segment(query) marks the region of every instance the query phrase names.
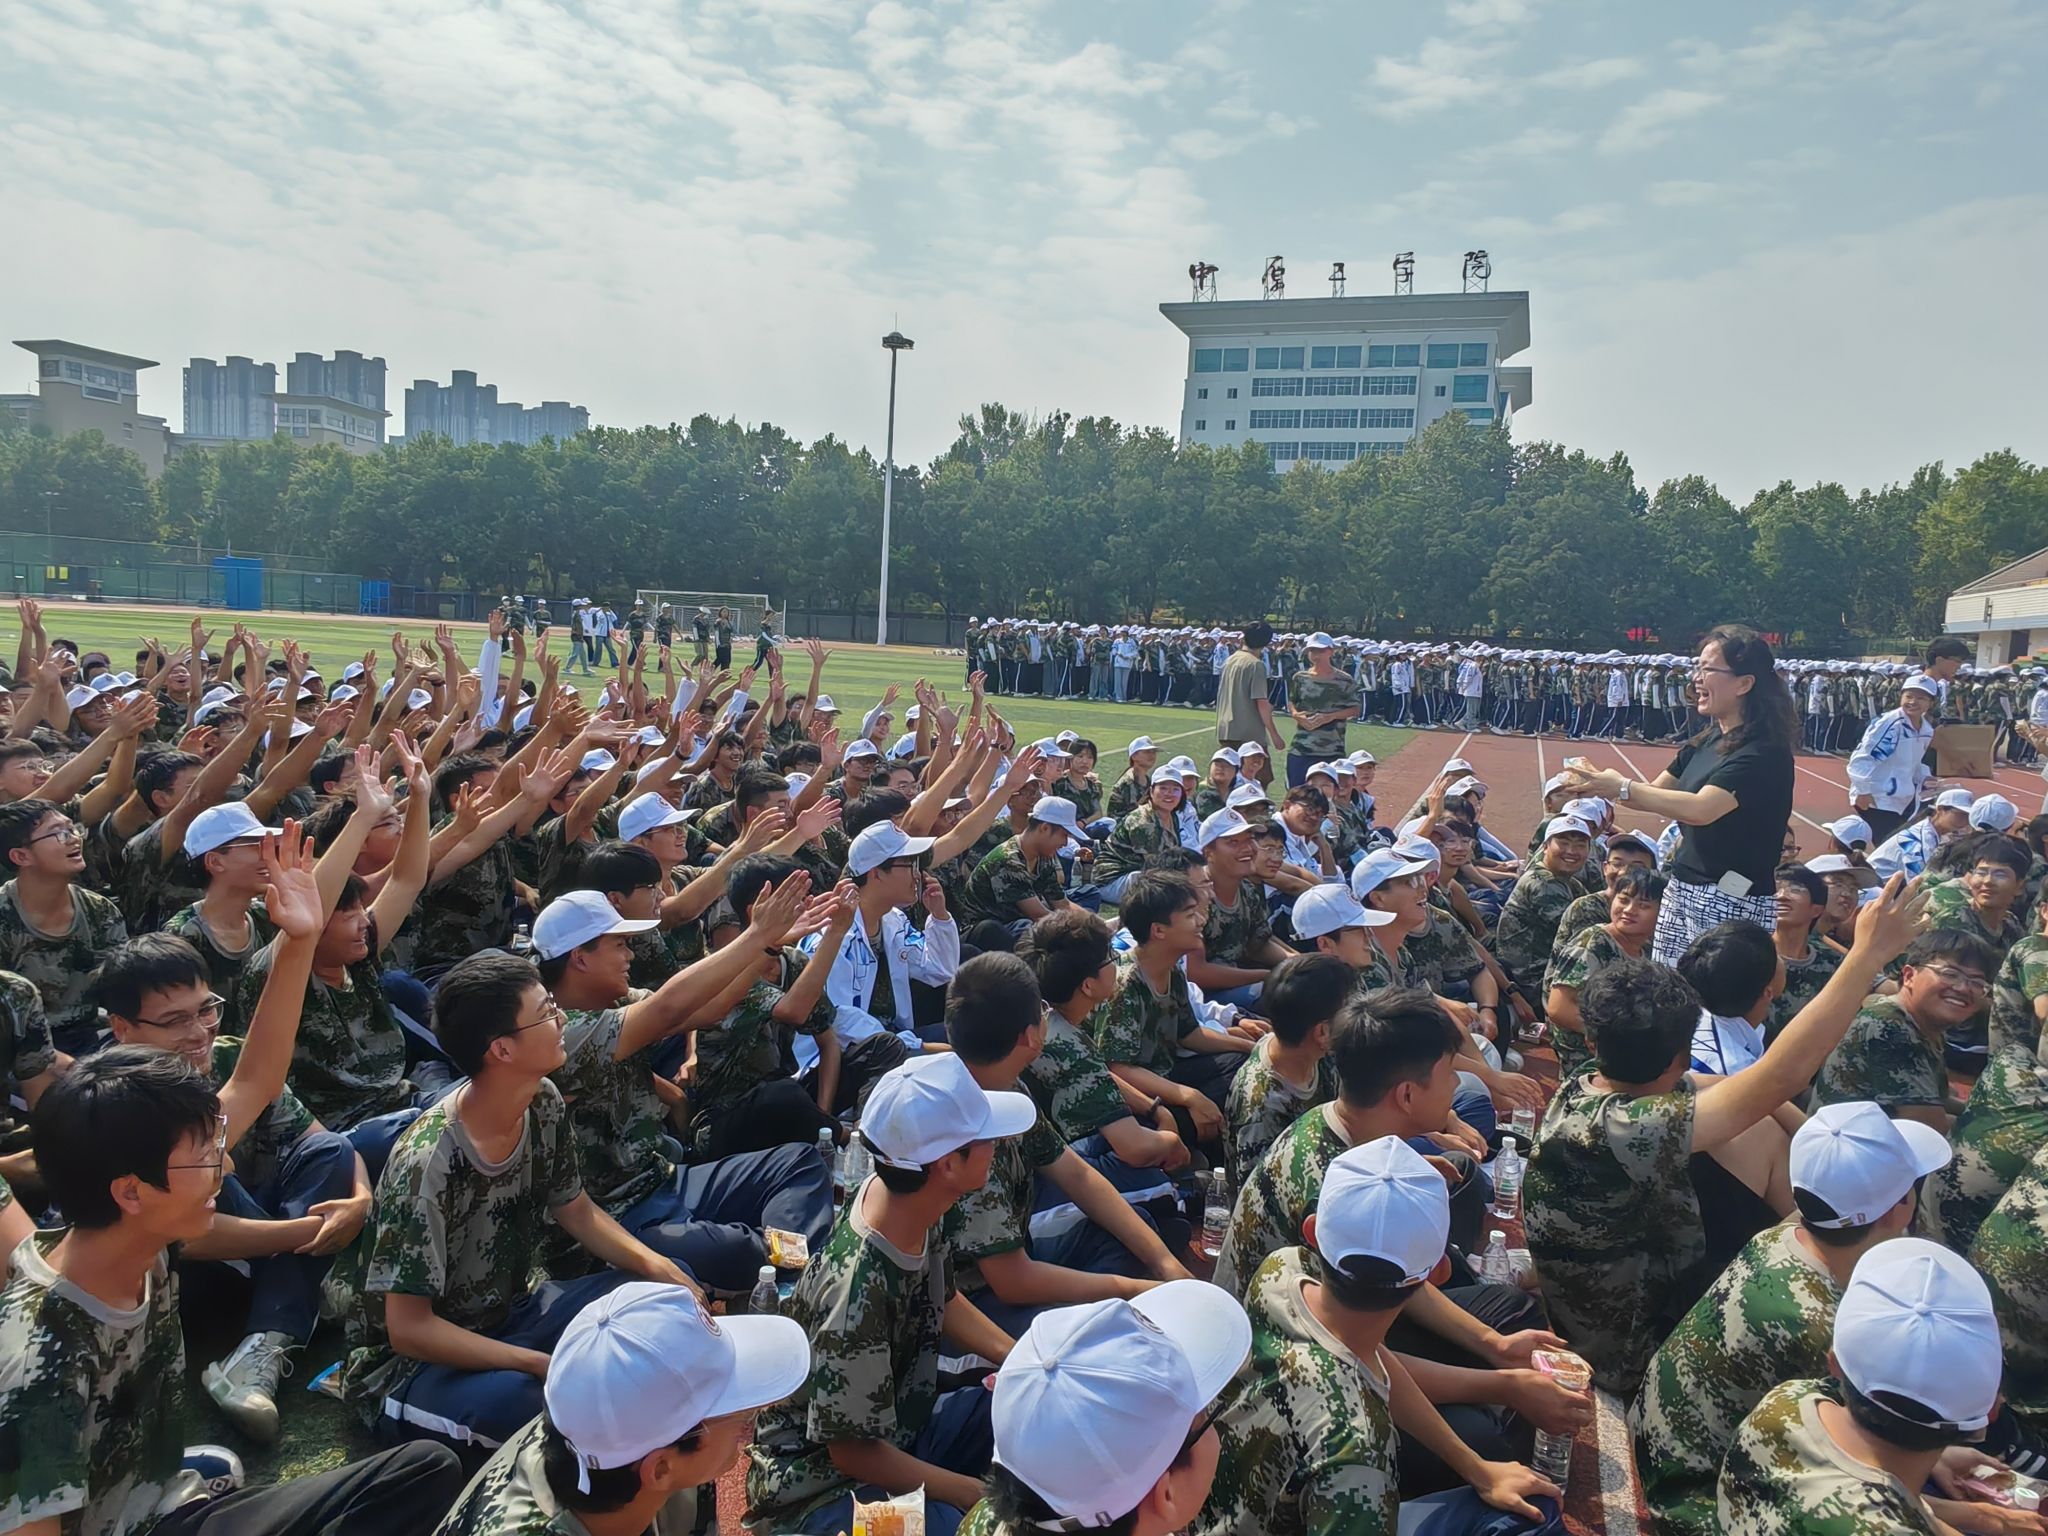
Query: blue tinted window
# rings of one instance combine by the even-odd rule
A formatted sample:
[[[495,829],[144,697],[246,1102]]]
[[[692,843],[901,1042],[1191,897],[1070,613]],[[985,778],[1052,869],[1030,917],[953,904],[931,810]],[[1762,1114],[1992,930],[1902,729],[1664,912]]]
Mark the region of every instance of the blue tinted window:
[[[1482,407],[1472,407],[1466,409],[1465,413],[1469,420],[1475,423],[1489,423],[1493,418],[1493,412],[1490,408]]]
[[[1300,347],[1281,347],[1280,367],[1284,370],[1301,370],[1304,366],[1304,349]]]
[[[1284,461],[1293,461],[1299,457],[1299,443],[1292,441],[1275,441],[1264,443],[1270,457],[1277,463]]]
[[[1488,347],[1483,341],[1478,343],[1464,343],[1460,345],[1459,367],[1486,367]]]
[[[1264,410],[1254,409],[1249,414],[1249,429],[1254,431],[1281,428],[1298,428],[1301,424],[1302,411],[1295,409],[1274,409]]]
[[[1222,352],[1218,349],[1197,349],[1194,354],[1194,372],[1199,373],[1212,373],[1222,371]]]
[[[1334,345],[1314,346],[1310,351],[1310,368],[1315,369],[1329,369],[1335,367],[1337,350]]]
[[[1222,372],[1244,372],[1248,370],[1249,362],[1249,351],[1245,348],[1233,348],[1223,350]]]
[[[1358,368],[1361,364],[1361,347],[1355,346],[1341,346],[1337,348],[1336,366],[1340,368]]]
[[[1427,353],[1427,366],[1431,368],[1454,368],[1458,366],[1459,348],[1457,344],[1430,344]]]
[[[1275,347],[1260,347],[1255,351],[1255,367],[1260,370],[1270,370],[1279,368],[1279,349]]]
[[[1374,368],[1394,367],[1395,348],[1391,345],[1374,345],[1367,348],[1368,358],[1366,366]]]
[[[1299,378],[1261,378],[1252,380],[1252,397],[1300,396],[1303,392],[1303,380]]]
[[[1418,367],[1421,362],[1421,349],[1419,345],[1396,345],[1395,350],[1394,367]]]
[[[1307,379],[1306,393],[1313,396],[1354,395],[1361,393],[1361,379],[1355,375],[1345,376],[1326,376]]]
[[[1452,398],[1455,403],[1484,403],[1488,397],[1488,377],[1484,374],[1459,374],[1453,381]]]

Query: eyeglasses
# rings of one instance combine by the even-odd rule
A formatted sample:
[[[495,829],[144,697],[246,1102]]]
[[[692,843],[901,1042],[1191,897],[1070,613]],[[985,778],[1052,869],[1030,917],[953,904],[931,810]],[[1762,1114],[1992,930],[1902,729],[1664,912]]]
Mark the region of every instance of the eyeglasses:
[[[175,1032],[187,1032],[199,1029],[211,1029],[219,1024],[226,1000],[217,994],[210,994],[194,1013],[162,1019],[135,1018],[134,1023],[156,1029]]]
[[[1215,1425],[1217,1420],[1229,1411],[1242,1389],[1240,1383],[1243,1378],[1234,1378],[1194,1421],[1175,1460],[1176,1464],[1185,1460],[1199,1442]]]
[[[550,997],[542,1006],[540,1015],[533,1023],[515,1025],[513,1032],[517,1033],[551,1024],[559,1028],[566,1025],[566,1015],[557,1002]]]
[[[81,842],[85,834],[83,829],[75,823],[67,822],[63,826],[33,836],[28,840],[31,844],[45,840],[54,839],[66,842]]]
[[[1733,669],[1696,664],[1690,668],[1691,675],[1696,676],[1717,674],[1730,676],[1739,675]]]
[[[185,1168],[209,1171],[218,1175],[224,1167],[227,1148],[227,1127],[224,1117],[218,1124],[214,1144],[214,1156],[208,1161],[185,1163],[167,1163],[166,1170]]]
[[[2017,881],[2019,877],[2013,870],[2002,864],[1980,865],[1973,868],[1971,874],[1973,878],[1994,883],[2009,883]]]
[[[1984,978],[1953,967],[1941,965],[1930,965],[1923,968],[1940,979],[1944,984],[1962,989],[1974,995],[1987,993],[1991,984]]]

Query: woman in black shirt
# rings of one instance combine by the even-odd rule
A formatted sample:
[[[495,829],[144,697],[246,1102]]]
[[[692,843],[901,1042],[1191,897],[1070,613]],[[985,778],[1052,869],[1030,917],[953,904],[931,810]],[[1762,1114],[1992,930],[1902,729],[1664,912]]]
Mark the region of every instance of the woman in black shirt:
[[[1770,931],[1775,927],[1775,867],[1791,812],[1797,716],[1768,644],[1747,627],[1730,625],[1716,628],[1703,640],[1693,674],[1696,710],[1708,721],[1655,780],[1644,785],[1576,758],[1566,764],[1574,793],[1602,796],[1680,823],[1685,830],[1668,870],[1670,885],[1660,911],[1653,952],[1656,960],[1673,966],[1695,937],[1721,922],[1744,919]]]

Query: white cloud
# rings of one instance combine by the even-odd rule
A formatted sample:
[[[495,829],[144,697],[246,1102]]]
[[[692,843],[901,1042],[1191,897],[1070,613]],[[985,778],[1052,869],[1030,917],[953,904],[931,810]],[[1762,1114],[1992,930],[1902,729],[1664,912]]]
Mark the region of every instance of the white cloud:
[[[1532,0],[1448,0],[1445,13],[1456,24],[1473,27],[1502,27],[1518,25],[1530,19],[1535,8]]]
[[[1412,58],[1379,57],[1374,60],[1364,101],[1369,109],[1383,116],[1403,117],[1450,108],[1486,97],[1496,89],[1496,83],[1486,68],[1487,61],[1499,50],[1499,45],[1473,45],[1435,37],[1426,39]]]
[[[1558,66],[1541,72],[1534,77],[1534,83],[1540,86],[1569,91],[1588,91],[1599,90],[1639,76],[1644,68],[1642,60],[1631,57],[1604,57]]]
[[[1676,124],[1701,114],[1721,104],[1725,97],[1716,92],[1678,88],[1664,88],[1653,92],[1622,110],[1598,141],[1601,153],[1614,154],[1640,151],[1655,146],[1669,136]]]

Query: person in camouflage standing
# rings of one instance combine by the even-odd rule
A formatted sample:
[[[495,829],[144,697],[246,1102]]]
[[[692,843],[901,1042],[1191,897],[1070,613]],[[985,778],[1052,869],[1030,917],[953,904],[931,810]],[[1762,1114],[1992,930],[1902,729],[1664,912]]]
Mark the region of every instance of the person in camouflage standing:
[[[1561,1083],[1529,1161],[1524,1187],[1524,1226],[1553,1322],[1590,1365],[1600,1387],[1632,1398],[1654,1348],[1743,1244],[1777,1215],[1789,1214],[1789,1142],[1771,1117],[1804,1087],[1848,1028],[1859,1002],[1885,964],[1904,949],[1923,918],[1924,895],[1896,880],[1860,912],[1854,946],[1835,977],[1753,1066],[1697,1088],[1689,1077],[1691,1045],[1700,1014],[1699,998],[1677,973],[1652,961],[1622,958],[1593,975],[1581,994],[1581,1010],[1595,1054],[1595,1072]]]
[[[1039,1116],[1028,1094],[983,1091],[957,1056],[948,1053],[915,1057],[878,1081],[862,1114],[861,1136],[876,1160],[876,1173],[850,1195],[822,1252],[813,1255],[788,1306],[812,1343],[811,1377],[795,1395],[762,1413],[749,1455],[746,1522],[755,1535],[798,1530],[821,1536],[852,1529],[852,1501],[864,1484],[893,1495],[924,1487],[929,1536],[952,1536],[975,1501],[990,1456],[989,1394],[979,1386],[939,1395],[941,1328],[954,1349],[1002,1361],[1013,1343],[957,1290],[943,1224],[949,1210],[988,1179],[996,1138],[1028,1132]]]
[[[1540,858],[1518,877],[1503,906],[1492,950],[1530,1003],[1538,1003],[1543,971],[1551,952],[1560,920],[1574,899],[1584,892],[1580,879],[1592,846],[1592,827],[1572,816],[1557,816],[1546,824]]]
[[[1833,1379],[1803,1378],[1786,1381],[1766,1394],[1739,1427],[1717,1480],[1715,1529],[1726,1536],[1929,1536],[1955,1528],[1941,1517],[1959,1506],[1941,1506],[1921,1494],[1945,1450],[1979,1440],[2000,1394],[2000,1334],[1984,1282],[1961,1258],[1921,1239],[1906,1237],[1880,1244],[1859,1263],[1836,1308],[1830,1356]]]
[[[1386,1136],[1351,1147],[1330,1163],[1303,1234],[1307,1247],[1290,1244],[1267,1256],[1252,1279],[1244,1304],[1252,1326],[1252,1353],[1237,1390],[1215,1419],[1221,1446],[1215,1483],[1190,1536],[1393,1536],[1404,1527],[1435,1532],[1556,1530],[1560,1491],[1542,1475],[1512,1460],[1488,1461],[1454,1437],[1387,1341],[1388,1331],[1435,1274],[1446,1273],[1449,1198],[1439,1172],[1397,1137]],[[1398,1462],[1397,1411],[1410,1431],[1452,1448],[1460,1486],[1412,1502],[1404,1518]],[[1585,1420],[1591,1417],[1591,1394],[1579,1394]],[[1500,1521],[1498,1510],[1522,1522]]]
[[[1792,1378],[1825,1376],[1837,1301],[1865,1252],[1912,1229],[1919,1181],[1949,1163],[1949,1145],[1927,1126],[1890,1120],[1877,1105],[1865,1103],[1830,1106],[1807,1121],[1793,1138],[1789,1177],[1799,1214],[1754,1237],[1680,1322],[1652,1359],[1630,1419],[1647,1503],[1658,1536],[1716,1536],[1714,1490],[1721,1462],[1742,1421],[1770,1389]]]
[[[1319,631],[1307,637],[1306,650],[1309,666],[1289,680],[1288,712],[1296,728],[1287,756],[1287,781],[1290,788],[1304,785],[1309,768],[1317,762],[1330,762],[1346,756],[1345,729],[1359,714],[1358,683],[1332,666],[1334,640],[1326,633]]]

